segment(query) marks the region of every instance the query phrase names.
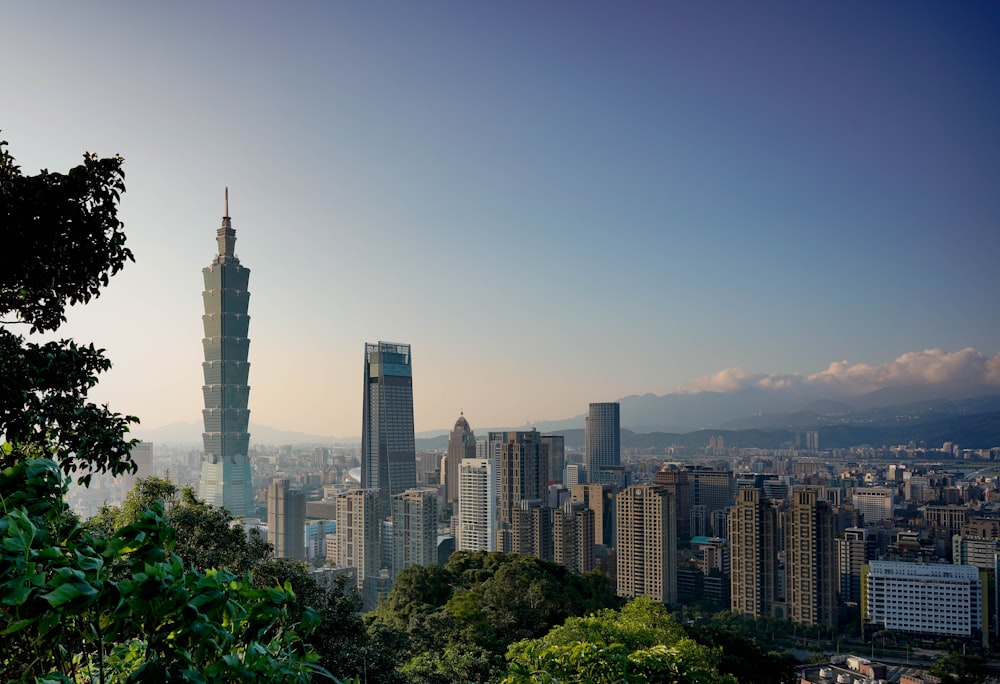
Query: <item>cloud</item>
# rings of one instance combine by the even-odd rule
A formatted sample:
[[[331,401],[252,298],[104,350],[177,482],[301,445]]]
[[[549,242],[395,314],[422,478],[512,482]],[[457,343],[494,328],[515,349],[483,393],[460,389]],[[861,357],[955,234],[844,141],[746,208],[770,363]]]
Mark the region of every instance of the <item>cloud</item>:
[[[1000,385],[1000,352],[988,356],[972,348],[967,348],[953,353],[933,348],[920,352],[909,352],[888,363],[877,365],[844,361],[833,362],[824,370],[808,375],[794,374],[751,374],[739,368],[726,369],[679,387],[678,392],[689,392],[711,391],[728,392],[752,388],[771,390],[823,390],[829,393],[844,396],[858,395],[887,387],[921,385]]]

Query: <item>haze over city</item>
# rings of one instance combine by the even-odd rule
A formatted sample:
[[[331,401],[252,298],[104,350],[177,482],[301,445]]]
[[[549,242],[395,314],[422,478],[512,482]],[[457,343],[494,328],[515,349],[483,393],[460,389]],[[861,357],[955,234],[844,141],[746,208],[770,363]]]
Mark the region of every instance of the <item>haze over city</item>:
[[[250,270],[250,407],[253,422],[316,434],[352,436],[360,432],[363,348],[366,341],[388,340],[412,344],[416,430],[447,429],[462,410],[474,425],[512,426],[579,415],[589,404],[637,394],[745,388],[816,389],[815,396],[843,397],[893,385],[1000,386],[1000,318],[996,312],[1000,158],[997,4],[783,3],[756,5],[553,3],[454,4],[234,3],[148,5],[56,3],[7,6],[0,52],[0,135],[26,173],[70,168],[84,151],[124,155],[127,178],[120,212],[136,258],[97,301],[73,311],[59,334],[103,346],[115,365],[91,396],[154,427],[201,417],[202,268],[212,259],[227,185],[239,258]]]

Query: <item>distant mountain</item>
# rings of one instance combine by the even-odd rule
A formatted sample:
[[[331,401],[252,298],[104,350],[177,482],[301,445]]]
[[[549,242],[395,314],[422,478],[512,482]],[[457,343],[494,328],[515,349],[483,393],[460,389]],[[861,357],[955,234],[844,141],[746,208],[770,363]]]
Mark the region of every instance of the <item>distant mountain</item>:
[[[251,444],[283,445],[288,444],[313,444],[318,445],[351,444],[360,442],[360,438],[339,438],[331,436],[312,435],[305,433],[278,429],[250,422],[249,429],[251,436]],[[160,444],[191,444],[200,447],[202,443],[203,424],[197,420],[188,422],[176,422],[157,428],[146,428],[141,425],[132,432],[130,436]]]

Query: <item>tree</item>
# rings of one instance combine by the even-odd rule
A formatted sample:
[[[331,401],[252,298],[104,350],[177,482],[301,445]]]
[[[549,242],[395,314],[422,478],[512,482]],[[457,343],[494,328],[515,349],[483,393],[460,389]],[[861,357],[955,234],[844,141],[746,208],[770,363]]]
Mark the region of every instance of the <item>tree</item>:
[[[947,655],[936,660],[930,670],[931,674],[941,678],[942,684],[972,684],[985,681],[990,671],[988,659],[978,654],[965,654],[952,651]]]
[[[0,447],[0,665],[0,680],[12,682],[240,682],[247,681],[308,682],[314,674],[325,674],[302,638],[317,624],[314,610],[294,611],[295,597],[290,584],[256,587],[248,577],[226,569],[193,570],[173,551],[177,542],[160,500],[129,512],[113,531],[83,526],[66,505],[67,475],[78,472],[77,482],[87,485],[93,472],[134,473],[127,431],[134,419],[87,402],[86,395],[110,364],[101,350],[66,340],[37,344],[7,330],[7,325],[27,325],[32,333],[55,331],[64,320],[67,305],[90,302],[131,257],[117,213],[117,202],[124,189],[121,157],[102,159],[90,154],[67,174],[23,175],[0,141],[0,216],[5,233],[5,267],[0,273],[0,433],[6,440]]]
[[[607,609],[586,617],[571,618],[539,639],[521,641],[511,646],[507,654],[509,669],[504,684],[520,684],[548,682],[591,682],[596,683],[666,681],[682,684],[735,684],[735,677],[718,672],[717,664],[721,652],[700,645],[685,635],[683,629],[673,621],[664,606],[643,596],[629,602],[619,611]]]

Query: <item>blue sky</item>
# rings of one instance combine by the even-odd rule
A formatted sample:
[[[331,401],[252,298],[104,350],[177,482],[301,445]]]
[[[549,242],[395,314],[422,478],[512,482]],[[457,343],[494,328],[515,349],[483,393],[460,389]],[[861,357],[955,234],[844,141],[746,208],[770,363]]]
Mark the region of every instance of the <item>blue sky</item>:
[[[588,403],[687,387],[712,388],[714,377],[808,376],[835,368],[884,370],[912,360],[976,361],[993,382],[1000,365],[996,275],[1000,250],[1000,8],[994,3],[650,3],[52,2],[6,6],[0,52],[0,133],[26,172],[67,169],[87,150],[126,157],[127,189],[121,211],[136,259],[99,301],[72,313],[63,333],[103,345],[116,365],[93,394],[151,427],[201,417],[201,269],[212,259],[226,185],[241,261],[251,269],[251,410],[255,423],[348,437],[360,433],[362,345],[379,340],[412,343],[417,430],[449,427],[463,409],[474,428],[563,418],[583,413]]]

